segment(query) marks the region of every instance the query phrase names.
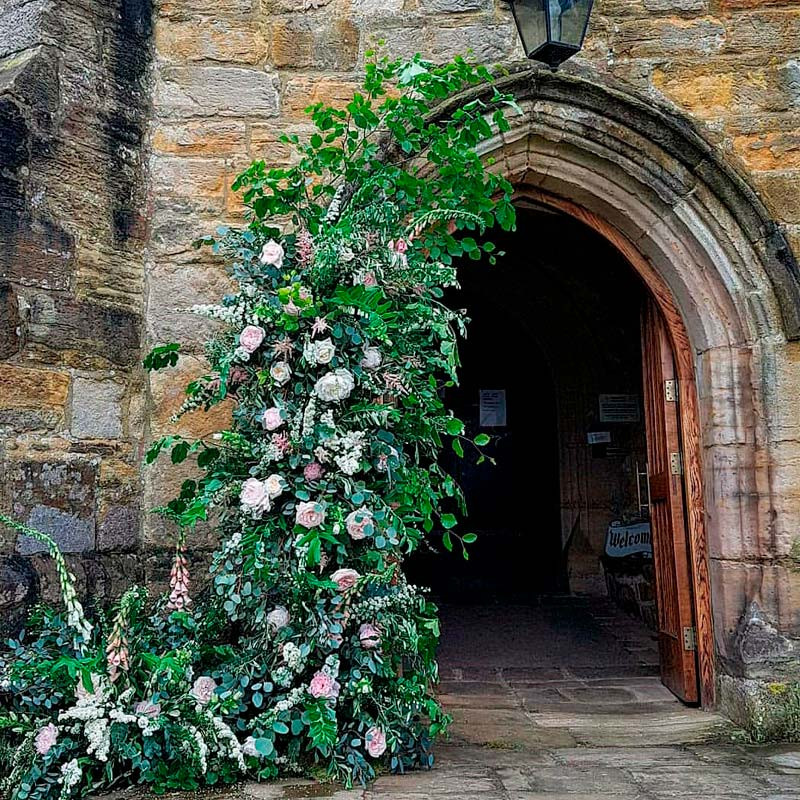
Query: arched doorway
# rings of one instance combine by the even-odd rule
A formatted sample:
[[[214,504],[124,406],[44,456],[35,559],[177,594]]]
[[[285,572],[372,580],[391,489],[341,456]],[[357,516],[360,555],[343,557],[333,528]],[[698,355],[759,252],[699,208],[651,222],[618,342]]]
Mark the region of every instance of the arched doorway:
[[[502,87],[515,95],[523,113],[510,117],[511,129],[484,144],[485,157],[517,187],[518,201],[553,207],[583,221],[613,244],[645,282],[665,318],[678,372],[690,542],[690,578],[694,592],[702,704],[712,705],[719,688],[723,707],[733,711],[740,682],[758,671],[743,659],[740,637],[743,617],[754,603],[792,636],[791,597],[780,560],[788,555],[797,521],[785,505],[780,490],[798,479],[793,464],[781,456],[781,391],[790,391],[780,366],[793,358],[793,342],[800,337],[800,272],[783,234],[749,185],[686,120],[646,98],[637,97],[624,87],[605,85],[599,76],[555,75],[533,69],[507,76]],[[442,107],[442,115],[478,93],[466,94]]]

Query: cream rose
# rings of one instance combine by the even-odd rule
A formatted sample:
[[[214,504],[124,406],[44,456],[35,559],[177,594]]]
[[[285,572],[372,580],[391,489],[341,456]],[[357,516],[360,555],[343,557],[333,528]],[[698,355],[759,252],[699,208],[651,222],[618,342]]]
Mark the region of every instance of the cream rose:
[[[273,240],[269,240],[262,248],[260,256],[260,260],[262,264],[273,266],[278,270],[282,267],[285,254],[284,249],[281,244]]]
[[[369,532],[370,534],[373,524],[373,515],[370,510],[363,506],[361,508],[350,513],[346,519],[346,529],[351,538],[355,540],[363,540]]]
[[[314,528],[319,526],[324,522],[326,514],[324,506],[322,504],[312,501],[307,501],[298,503],[296,511],[296,523],[308,529]]]
[[[347,398],[354,388],[355,384],[354,378],[348,370],[342,369],[337,369],[321,377],[316,383],[314,387],[314,392],[318,398],[326,402],[332,402],[341,401]]]
[[[265,337],[266,333],[264,329],[258,326],[248,325],[242,331],[239,336],[240,347],[249,354],[254,353],[261,345]]]
[[[336,348],[330,337],[323,340],[308,342],[304,348],[304,357],[309,364],[327,364],[331,362],[335,354]]]
[[[252,512],[259,514],[271,510],[271,501],[270,494],[265,483],[255,478],[248,478],[243,485],[240,494],[240,502],[243,507]]]
[[[37,753],[43,756],[47,754],[56,743],[59,733],[57,728],[53,723],[49,723],[38,731],[34,740],[34,747]]]
[[[277,474],[272,474],[263,482],[270,499],[274,499],[284,492],[287,485],[285,479],[281,476]]]
[[[292,372],[290,365],[284,361],[277,361],[270,367],[270,374],[273,379],[278,385],[283,385],[290,380]]]
[[[280,409],[276,407],[270,407],[262,414],[262,423],[264,428],[268,431],[274,431],[283,425],[284,421],[282,417]]]
[[[336,583],[339,590],[343,592],[352,589],[361,576],[356,570],[348,568],[340,568],[331,575],[331,580]]]

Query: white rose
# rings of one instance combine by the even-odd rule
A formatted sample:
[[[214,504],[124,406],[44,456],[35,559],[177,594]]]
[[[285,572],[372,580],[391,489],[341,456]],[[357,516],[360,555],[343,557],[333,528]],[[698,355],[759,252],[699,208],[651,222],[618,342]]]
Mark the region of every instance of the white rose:
[[[250,478],[243,483],[240,495],[240,501],[243,507],[255,513],[262,513],[271,510],[271,499],[265,483],[255,478]]]
[[[312,341],[307,343],[304,347],[304,357],[307,362],[311,364],[328,364],[333,358],[335,354],[335,346],[330,338],[316,342]]]
[[[290,616],[288,610],[282,606],[276,606],[272,611],[267,614],[266,620],[268,625],[276,630],[282,629],[282,628],[287,626],[290,620]]]
[[[280,270],[282,266],[285,253],[283,247],[278,243],[273,240],[269,240],[263,247],[260,256],[261,263],[273,266]]]
[[[279,385],[282,385],[289,381],[292,373],[290,365],[284,361],[279,361],[274,363],[270,369],[270,374],[275,382]]]
[[[366,347],[363,352],[363,357],[360,363],[363,368],[373,370],[377,369],[382,364],[382,356],[380,350],[376,347]]]
[[[263,482],[270,499],[274,499],[280,495],[286,488],[286,482],[283,477],[277,474],[272,474]]]
[[[316,383],[314,389],[314,393],[322,400],[326,402],[342,401],[348,397],[354,388],[355,384],[354,379],[351,373],[344,369],[337,369],[321,377]]]

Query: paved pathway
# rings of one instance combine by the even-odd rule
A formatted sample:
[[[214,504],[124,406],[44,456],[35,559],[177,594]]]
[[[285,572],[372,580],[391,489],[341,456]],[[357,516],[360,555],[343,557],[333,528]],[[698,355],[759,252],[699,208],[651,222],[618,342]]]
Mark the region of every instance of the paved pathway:
[[[451,741],[437,747],[437,765],[432,771],[380,778],[371,788],[348,791],[303,781],[241,787],[239,798],[261,800],[320,797],[342,800],[561,800],[800,800],[800,745],[759,749],[732,743],[730,726],[719,716],[683,706],[659,683],[655,641],[651,634],[607,603],[552,599],[539,607],[456,608],[443,610],[442,697],[455,719]]]

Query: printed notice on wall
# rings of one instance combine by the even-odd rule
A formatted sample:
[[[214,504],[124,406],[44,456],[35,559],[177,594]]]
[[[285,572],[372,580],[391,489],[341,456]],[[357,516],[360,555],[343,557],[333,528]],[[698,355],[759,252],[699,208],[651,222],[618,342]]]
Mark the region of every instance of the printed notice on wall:
[[[507,421],[506,390],[480,390],[480,428],[493,427],[506,427]]]

